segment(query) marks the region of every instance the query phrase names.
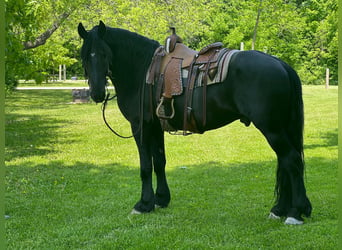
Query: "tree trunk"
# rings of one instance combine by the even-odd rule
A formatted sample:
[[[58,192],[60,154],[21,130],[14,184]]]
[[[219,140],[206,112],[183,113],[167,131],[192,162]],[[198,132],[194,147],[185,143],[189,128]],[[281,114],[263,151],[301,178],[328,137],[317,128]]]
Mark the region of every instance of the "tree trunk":
[[[261,9],[262,5],[262,0],[260,0],[259,7],[258,6],[258,11],[256,21],[254,28],[252,43],[252,50],[256,49],[255,48],[255,45],[257,33],[257,30],[259,22],[261,12],[262,8]]]

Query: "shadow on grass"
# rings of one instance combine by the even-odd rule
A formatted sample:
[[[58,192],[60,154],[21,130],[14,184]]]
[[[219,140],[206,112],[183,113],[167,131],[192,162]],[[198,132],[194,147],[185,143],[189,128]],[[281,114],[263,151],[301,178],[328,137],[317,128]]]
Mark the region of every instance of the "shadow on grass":
[[[186,224],[188,230],[199,225],[210,229],[205,234],[215,238],[215,227],[244,231],[245,227],[250,228],[251,236],[256,233],[251,229],[261,225],[268,231],[270,227],[279,230],[281,223],[268,222],[266,218],[274,202],[275,161],[248,163],[223,164],[219,162],[209,162],[193,165],[176,167],[168,170],[167,174],[172,196],[171,205],[166,209],[159,209],[155,213],[137,218],[128,218],[131,209],[140,196],[140,186],[139,169],[117,164],[96,165],[85,162],[70,164],[60,161],[52,161],[47,164],[38,164],[31,162],[11,166],[6,172],[6,214],[11,217],[6,222],[8,245],[15,248],[26,247],[40,248],[53,245],[80,248],[94,237],[98,243],[110,232],[115,233],[119,242],[124,242],[125,237],[145,228],[166,227],[172,226],[172,232],[182,233]],[[323,227],[326,221],[334,234],[334,220],[338,220],[335,205],[337,176],[325,158],[308,158],[306,162],[311,169],[307,172],[308,194],[314,206],[313,214],[308,224],[312,230]],[[29,241],[34,238],[36,242]]]
[[[131,196],[132,188],[138,190],[139,178],[139,173],[137,169],[130,169],[130,167],[114,164],[98,166],[84,162],[78,162],[72,165],[69,165],[61,161],[52,161],[47,164],[36,164],[33,162],[28,162],[18,165],[12,165],[7,168],[5,181],[6,185],[6,213],[14,217],[39,216],[41,220],[48,219],[46,216],[53,211],[54,215],[56,219],[66,214],[70,214],[70,216],[89,216],[93,213],[107,213],[101,209],[109,209],[112,213],[117,209],[122,210],[124,206],[132,205],[133,201],[130,202],[126,200]],[[138,192],[135,198],[138,199],[139,195]]]
[[[325,141],[325,145],[322,146],[337,146],[338,144],[338,130],[337,128],[335,129],[330,131],[322,134],[321,136],[324,140]]]
[[[6,150],[5,159],[7,161],[23,157],[36,155],[41,156],[51,153],[54,149],[53,145],[63,142],[68,143],[73,142],[66,138],[61,138],[61,136],[57,131],[57,129],[69,123],[68,121],[54,119],[39,115],[6,114],[5,145]]]
[[[322,133],[321,132],[319,136],[323,139],[323,142],[320,144],[314,144],[304,145],[304,150],[307,149],[312,149],[322,147],[338,146],[338,129],[336,128],[337,129],[333,129],[327,132]]]
[[[58,133],[59,128],[70,125],[72,119],[66,121],[67,117],[62,116],[65,104],[72,101],[71,91],[57,90],[28,90],[24,91],[15,91],[6,98],[5,113],[5,143],[6,153],[5,155],[6,161],[28,156],[43,156],[54,151],[54,144],[72,143],[73,141],[62,134]],[[46,114],[42,114],[42,110],[45,110]]]
[[[86,206],[100,200],[102,205],[106,207],[110,204],[114,210],[131,208],[140,196],[140,186],[139,169],[118,164],[96,165],[85,162],[79,162],[69,165],[61,161],[52,161],[48,164],[37,164],[30,162],[18,165],[12,165],[6,172],[7,197],[14,197],[18,201],[31,203],[30,199],[36,199],[35,206],[39,203],[40,199],[48,199],[58,200],[63,199],[63,203],[71,202],[75,207]],[[225,202],[225,207],[234,206],[252,206],[271,207],[274,201],[274,191],[276,167],[276,161],[241,164],[239,163],[226,165],[218,162],[210,162],[194,165],[176,167],[167,171],[167,175],[173,199],[173,207],[182,204],[195,204],[202,209],[202,202],[214,208]],[[315,196],[320,196],[327,192],[334,196],[337,181],[336,172],[337,160],[329,160],[322,158],[308,158],[306,162],[307,168],[306,179],[309,197],[311,192]],[[11,207],[9,202],[7,209]]]
[[[103,229],[103,225],[112,227],[126,219],[134,205],[140,197],[140,191],[141,185],[138,168],[118,164],[96,165],[85,162],[77,162],[71,165],[61,161],[52,161],[47,164],[38,164],[31,162],[9,166],[6,172],[6,214],[11,217],[6,223],[8,234],[11,235],[10,245],[15,246],[17,242],[43,234],[47,241],[57,238],[54,233],[57,229],[57,234],[62,234],[67,226],[71,232],[88,230],[89,226],[100,233]],[[172,196],[172,200],[169,208],[155,211],[155,216],[166,214],[177,217],[177,224],[186,219],[195,218],[202,223],[210,223],[202,220],[215,221],[227,216],[234,218],[234,222],[230,220],[232,224],[237,224],[249,218],[265,218],[274,201],[273,191],[275,175],[274,162],[263,162],[248,164],[233,164],[228,166],[217,162],[208,162],[202,164],[178,167],[168,170],[167,174]]]
[[[64,107],[57,104],[63,104],[68,103],[72,101],[72,90],[21,90],[19,91],[15,91],[5,98],[5,102],[6,108],[25,108],[29,107],[35,109],[56,109],[54,108],[60,109]]]

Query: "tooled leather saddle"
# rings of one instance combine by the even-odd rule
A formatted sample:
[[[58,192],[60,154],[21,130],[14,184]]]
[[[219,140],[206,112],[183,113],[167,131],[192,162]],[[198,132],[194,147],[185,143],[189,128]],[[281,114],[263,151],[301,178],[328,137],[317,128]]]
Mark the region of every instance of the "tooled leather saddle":
[[[203,117],[202,122],[204,126],[206,122],[206,87],[211,84],[223,82],[227,75],[229,62],[231,57],[238,50],[231,50],[223,48],[223,44],[219,42],[211,44],[205,47],[198,52],[189,48],[182,43],[182,39],[175,33],[175,29],[171,27],[172,33],[165,41],[165,46],[161,46],[156,49],[146,76],[146,84],[157,84],[157,94],[156,99],[159,104],[156,111],[157,116],[161,119],[162,123],[165,124],[165,120],[172,119],[174,115],[173,102],[173,96],[181,95],[185,89],[184,125],[183,130],[185,135],[187,131],[198,132],[196,124],[192,116],[192,96],[194,88],[199,87],[203,87]],[[172,111],[170,115],[166,116],[163,109],[163,103],[166,100],[171,100]],[[170,126],[165,130],[170,130]]]

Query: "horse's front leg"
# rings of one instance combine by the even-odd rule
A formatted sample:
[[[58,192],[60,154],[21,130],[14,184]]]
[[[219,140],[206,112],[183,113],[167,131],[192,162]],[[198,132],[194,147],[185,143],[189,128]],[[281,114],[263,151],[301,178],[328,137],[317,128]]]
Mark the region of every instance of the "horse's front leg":
[[[164,133],[161,128],[159,122],[155,121],[150,124],[144,124],[144,129],[142,138],[139,133],[135,138],[138,147],[140,159],[140,173],[142,184],[141,199],[134,207],[133,213],[138,214],[152,211],[156,207],[167,207],[170,201],[170,193],[166,178],[165,169],[166,162],[164,140]],[[157,184],[156,193],[154,194],[152,183],[152,174],[153,168],[157,178]]]
[[[136,143],[138,148],[140,160],[140,175],[142,183],[141,196],[140,200],[136,203],[132,212],[136,214],[150,212],[154,209],[155,205],[155,200],[153,188],[152,183],[152,172],[153,168],[152,163],[152,157],[149,143],[150,143],[151,138],[144,134],[143,137],[143,141],[140,140],[140,133],[135,136]]]
[[[167,182],[165,170],[166,160],[165,154],[164,137],[164,133],[160,127],[159,122],[154,130],[153,142],[151,143],[151,147],[153,159],[153,165],[154,169],[157,179],[157,187],[155,195],[155,203],[156,207],[160,207],[164,208],[167,207],[171,199],[170,192]]]

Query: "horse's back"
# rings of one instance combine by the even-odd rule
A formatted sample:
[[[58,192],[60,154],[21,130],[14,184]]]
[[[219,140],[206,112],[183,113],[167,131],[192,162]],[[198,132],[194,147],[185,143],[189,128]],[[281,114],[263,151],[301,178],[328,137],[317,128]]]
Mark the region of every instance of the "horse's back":
[[[252,88],[256,90],[258,89],[262,89],[266,90],[266,88],[270,89],[273,91],[276,87],[280,90],[286,87],[289,83],[288,73],[284,66],[284,62],[277,58],[258,51],[243,51],[238,53],[233,57],[230,65],[229,66],[230,82],[234,84],[234,83],[239,82],[237,86]]]
[[[230,85],[232,90],[234,92],[233,96],[234,102],[239,112],[248,117],[255,123],[262,122],[266,122],[269,120],[280,123],[285,122],[287,117],[286,116],[290,110],[290,101],[292,93],[292,84],[297,84],[291,82],[288,72],[284,66],[284,62],[277,58],[257,51],[245,51],[237,54],[232,60],[229,70],[229,75],[225,84]]]

